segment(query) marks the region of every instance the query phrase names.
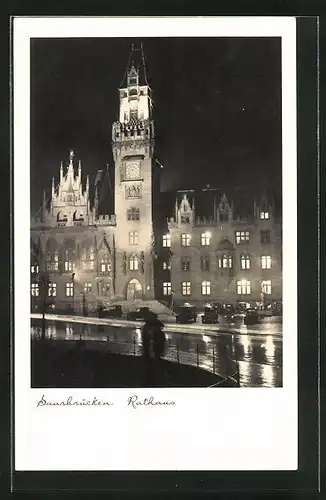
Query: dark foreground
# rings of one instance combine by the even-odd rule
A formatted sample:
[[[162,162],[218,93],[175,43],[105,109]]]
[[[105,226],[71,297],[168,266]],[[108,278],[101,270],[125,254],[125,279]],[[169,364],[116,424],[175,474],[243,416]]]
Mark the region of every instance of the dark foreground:
[[[222,378],[199,368],[178,364],[164,360],[153,360],[145,361],[141,356],[125,356],[111,353],[107,350],[100,350],[90,349],[79,342],[71,341],[32,340],[31,345],[32,365],[31,382],[33,388],[105,388],[170,387],[205,387],[214,385],[223,386],[228,386],[228,382],[223,382]]]

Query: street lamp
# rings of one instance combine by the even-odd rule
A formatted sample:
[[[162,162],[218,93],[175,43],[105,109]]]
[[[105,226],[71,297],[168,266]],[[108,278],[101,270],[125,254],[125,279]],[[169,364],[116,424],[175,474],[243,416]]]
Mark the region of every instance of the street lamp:
[[[73,311],[75,314],[75,303],[74,299],[75,293],[74,287],[75,285],[75,272],[74,274],[73,272],[71,277],[73,286],[72,287],[72,305]]]
[[[41,296],[42,316],[42,329],[41,338],[45,340],[46,334],[45,336],[46,326],[46,321],[45,317],[47,306],[47,297],[49,286],[49,280],[45,277],[47,276],[42,275],[41,280]]]

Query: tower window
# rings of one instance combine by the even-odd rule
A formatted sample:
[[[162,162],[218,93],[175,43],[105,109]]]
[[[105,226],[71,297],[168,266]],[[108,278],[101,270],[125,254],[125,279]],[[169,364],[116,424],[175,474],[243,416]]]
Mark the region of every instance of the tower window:
[[[237,281],[237,294],[240,295],[250,295],[251,291],[251,282],[246,280],[240,280],[242,281]]]
[[[137,85],[137,77],[129,77],[129,86]]]
[[[163,295],[171,295],[172,291],[172,289],[171,282],[163,282]]]
[[[262,281],[262,293],[269,295],[272,293],[271,287],[272,289],[272,284],[271,280],[264,280],[266,281]]]
[[[133,231],[129,232],[129,244],[132,245],[137,245],[139,241],[138,240],[138,231]]]
[[[248,255],[241,255],[240,259],[241,267],[242,270],[249,269],[250,269],[250,264],[251,264],[250,260],[250,256]]]
[[[267,255],[268,256],[262,256],[261,259],[261,268],[264,269],[271,269],[271,256]]]
[[[187,281],[183,281],[181,284],[181,291],[183,296],[187,295],[187,296],[191,295],[191,282]]]
[[[37,274],[39,270],[39,266],[37,265],[31,265],[31,274]]]
[[[186,246],[190,246],[191,240],[191,235],[189,233],[185,233],[181,235],[181,246],[186,247]]]
[[[140,219],[140,212],[138,208],[132,207],[127,210],[127,220],[130,221],[139,221]]]
[[[211,243],[211,233],[209,232],[203,232],[205,233],[201,233],[201,246],[209,246]]]
[[[162,243],[163,247],[170,248],[171,246],[171,236],[170,234],[166,234],[164,235],[163,235],[162,239]]]
[[[137,256],[132,254],[129,260],[129,270],[132,271],[137,271],[139,268],[139,261]]]
[[[236,244],[240,244],[242,243],[249,242],[249,232],[247,231],[236,231],[235,235],[236,239]]]
[[[56,297],[56,293],[57,287],[56,283],[49,283],[48,288],[48,296],[51,297]]]
[[[211,282],[207,281],[203,281],[201,285],[202,293],[202,295],[210,295],[211,293]]]
[[[186,272],[190,271],[191,264],[191,260],[190,257],[186,256],[181,258],[181,270]]]
[[[171,270],[171,262],[170,260],[168,261],[163,261],[162,266],[163,270]]]
[[[265,212],[263,211],[261,212],[260,213],[260,219],[263,220],[269,219],[269,212]]]

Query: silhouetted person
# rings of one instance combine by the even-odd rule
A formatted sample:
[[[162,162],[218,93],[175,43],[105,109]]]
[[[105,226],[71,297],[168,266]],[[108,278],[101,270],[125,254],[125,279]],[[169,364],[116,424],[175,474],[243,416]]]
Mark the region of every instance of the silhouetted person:
[[[145,316],[145,323],[142,330],[143,342],[143,348],[144,356],[151,357],[150,347],[152,343],[153,349],[153,353],[155,358],[159,358],[163,356],[164,352],[165,336],[162,330],[164,325],[158,318],[156,314],[150,311],[148,311]]]

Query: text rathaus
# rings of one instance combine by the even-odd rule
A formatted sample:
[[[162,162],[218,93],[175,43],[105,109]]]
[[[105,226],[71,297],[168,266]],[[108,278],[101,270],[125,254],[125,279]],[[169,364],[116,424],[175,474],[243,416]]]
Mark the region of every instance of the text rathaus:
[[[228,193],[208,186],[204,189],[185,190],[164,194],[160,189],[160,164],[155,157],[155,140],[152,98],[145,71],[131,60],[119,95],[120,103],[118,120],[112,126],[112,149],[115,166],[114,197],[114,213],[102,213],[100,199],[108,179],[104,171],[99,170],[94,183],[82,175],[81,161],[75,161],[74,150],[70,151],[68,161],[60,165],[58,185],[53,178],[51,196],[48,200],[44,194],[42,210],[31,221],[31,304],[34,311],[45,301],[58,311],[79,311],[111,303],[163,303],[168,306],[188,302],[201,306],[209,301],[234,304],[238,302],[257,303],[279,301],[282,297],[282,224],[273,199],[264,192],[253,196],[244,215],[241,194],[237,193],[232,200]]]

